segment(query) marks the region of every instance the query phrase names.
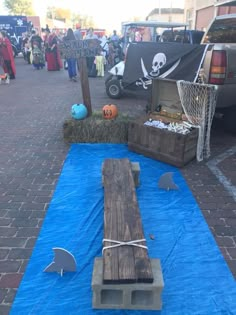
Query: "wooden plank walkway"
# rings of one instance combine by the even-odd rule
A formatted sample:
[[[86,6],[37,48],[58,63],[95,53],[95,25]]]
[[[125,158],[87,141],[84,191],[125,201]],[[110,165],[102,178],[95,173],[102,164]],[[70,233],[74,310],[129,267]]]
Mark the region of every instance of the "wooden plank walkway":
[[[104,239],[124,242],[144,240],[135,244],[146,246],[139,209],[134,182],[131,169],[131,162],[126,158],[124,159],[105,159],[103,166],[104,198]],[[128,245],[104,249],[103,254],[103,283],[134,283],[138,282],[153,283],[153,277],[151,265],[146,248]],[[105,247],[116,245],[112,242],[107,241],[103,243]]]

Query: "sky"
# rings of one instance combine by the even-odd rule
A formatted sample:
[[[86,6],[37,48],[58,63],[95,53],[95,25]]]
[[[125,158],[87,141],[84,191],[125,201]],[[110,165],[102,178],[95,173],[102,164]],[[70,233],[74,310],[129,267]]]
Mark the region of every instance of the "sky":
[[[162,8],[168,8],[173,7],[184,8],[184,0],[147,0],[143,1],[143,5],[140,0],[121,0],[114,2],[109,1],[111,0],[101,0],[97,1],[93,0],[39,0],[33,0],[35,9],[38,15],[45,13],[47,6],[53,5],[59,7],[69,8],[73,10],[73,12],[86,15],[91,16],[99,28],[112,29],[116,29],[119,31],[121,27],[121,22],[128,21],[135,16],[144,19],[153,9],[161,7]],[[0,15],[1,13],[1,4],[3,4],[3,0],[0,0]]]
[[[128,21],[135,16],[139,17],[143,19],[155,8],[163,7],[161,8],[175,7],[184,8],[184,0],[145,0],[145,5],[142,5],[141,0],[120,0],[116,2],[112,2],[109,0],[101,0],[97,1],[91,0],[55,0],[41,1],[35,0],[35,7],[38,12],[45,10],[46,7],[51,4],[51,5],[60,6],[65,8],[68,7],[73,10],[73,12],[90,16],[92,16],[94,21],[98,26],[100,28],[110,29],[110,30],[114,29],[121,30],[121,22]]]

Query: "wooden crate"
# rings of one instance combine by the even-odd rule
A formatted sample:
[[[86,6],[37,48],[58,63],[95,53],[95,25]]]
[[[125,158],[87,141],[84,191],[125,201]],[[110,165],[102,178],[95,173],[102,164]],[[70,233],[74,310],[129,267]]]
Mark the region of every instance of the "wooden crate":
[[[160,129],[155,127],[144,125],[144,122],[148,120],[149,117],[146,116],[129,123],[128,137],[128,146],[130,150],[144,155],[170,164],[178,167],[182,167],[195,158],[196,152],[198,133],[197,129],[192,130],[189,134],[184,135],[172,132],[165,129]]]
[[[128,145],[129,149],[136,152],[144,155],[170,164],[178,167],[182,167],[195,158],[196,154],[198,134],[198,130],[194,129],[189,133],[185,135],[154,127],[145,125],[143,124],[150,118],[157,120],[176,122],[182,122],[180,119],[168,118],[161,116],[154,112],[157,107],[161,105],[162,109],[174,117],[181,117],[182,113],[183,113],[177,89],[176,82],[171,80],[153,80],[152,97],[152,105],[151,103],[152,113],[129,123],[128,136]]]

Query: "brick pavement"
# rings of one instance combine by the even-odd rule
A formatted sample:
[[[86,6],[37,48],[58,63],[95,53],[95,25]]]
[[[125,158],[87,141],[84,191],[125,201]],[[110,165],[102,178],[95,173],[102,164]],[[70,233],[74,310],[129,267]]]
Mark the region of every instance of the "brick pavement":
[[[25,64],[22,58],[17,58],[17,79],[8,86],[4,85],[0,86],[0,106],[1,110],[0,121],[0,246],[0,315],[7,315],[14,299],[16,291],[22,278],[36,240],[66,156],[69,146],[63,142],[62,125],[65,119],[69,117],[71,105],[78,102],[82,102],[82,98],[79,83],[68,82],[66,71],[52,72],[33,70],[31,66]],[[236,203],[234,199],[210,170],[206,162],[200,163],[193,162],[181,170],[183,175],[187,181],[233,274],[236,278]],[[100,109],[103,105],[112,102],[106,97],[103,78],[90,78],[90,86],[93,109]],[[212,158],[220,154],[236,144],[236,137],[225,134],[217,129],[213,130],[212,145]],[[124,98],[115,102],[118,106],[119,110],[131,113],[135,116],[143,113],[147,102],[138,96]],[[233,154],[218,165],[222,172],[235,186],[236,180],[236,155]]]

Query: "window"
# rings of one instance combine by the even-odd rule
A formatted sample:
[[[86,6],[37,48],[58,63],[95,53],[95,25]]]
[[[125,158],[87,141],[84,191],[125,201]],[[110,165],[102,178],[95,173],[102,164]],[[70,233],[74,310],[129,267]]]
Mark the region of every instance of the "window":
[[[204,43],[236,43],[236,19],[223,19],[215,20],[211,26],[204,40]]]

